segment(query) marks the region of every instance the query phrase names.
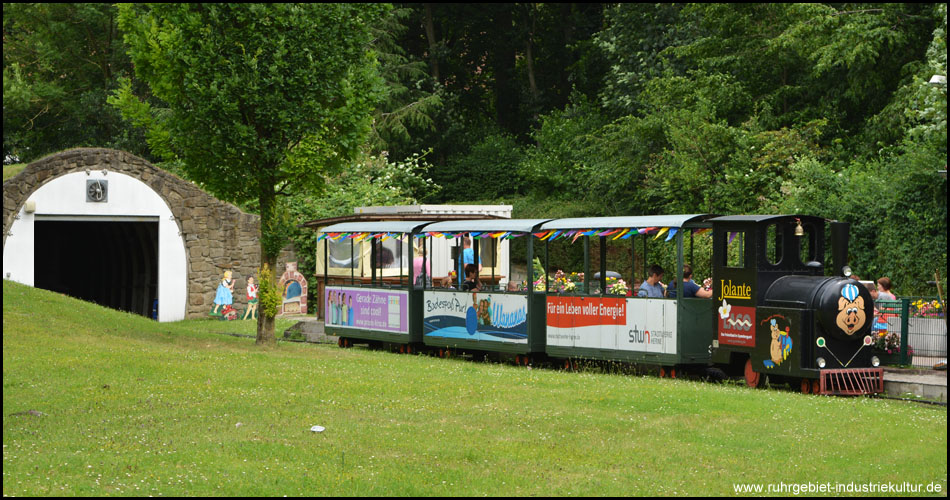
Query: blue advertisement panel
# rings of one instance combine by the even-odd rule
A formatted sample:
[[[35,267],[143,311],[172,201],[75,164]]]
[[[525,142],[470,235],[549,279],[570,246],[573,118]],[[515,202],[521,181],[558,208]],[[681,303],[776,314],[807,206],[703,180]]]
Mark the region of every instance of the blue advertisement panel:
[[[523,295],[494,293],[447,291],[427,291],[424,295],[424,336],[429,337],[440,337],[470,340],[504,342],[522,344],[527,344],[527,297]]]

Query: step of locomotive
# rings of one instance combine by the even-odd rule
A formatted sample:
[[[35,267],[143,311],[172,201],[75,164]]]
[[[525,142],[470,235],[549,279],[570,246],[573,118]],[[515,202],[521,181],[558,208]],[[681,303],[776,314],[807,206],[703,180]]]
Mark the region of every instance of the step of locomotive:
[[[910,393],[922,398],[936,401],[947,402],[947,371],[920,369],[905,369],[885,367],[884,372],[884,383],[885,393],[890,396],[900,397]]]

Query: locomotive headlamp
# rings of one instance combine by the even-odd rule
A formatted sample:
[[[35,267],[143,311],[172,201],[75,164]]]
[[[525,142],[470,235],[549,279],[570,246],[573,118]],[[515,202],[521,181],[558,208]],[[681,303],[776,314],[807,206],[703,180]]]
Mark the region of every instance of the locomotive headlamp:
[[[847,265],[842,268],[842,272],[843,276],[848,277],[850,277],[853,273],[852,269],[848,266]]]
[[[876,368],[880,366],[880,359],[876,356],[872,356],[871,361],[872,366]]]
[[[826,360],[822,357],[818,357],[816,361],[818,367],[822,369],[825,368],[826,364]]]
[[[794,231],[794,235],[797,237],[800,237],[804,235],[804,230],[801,223],[800,219],[796,218],[796,221],[797,225]]]

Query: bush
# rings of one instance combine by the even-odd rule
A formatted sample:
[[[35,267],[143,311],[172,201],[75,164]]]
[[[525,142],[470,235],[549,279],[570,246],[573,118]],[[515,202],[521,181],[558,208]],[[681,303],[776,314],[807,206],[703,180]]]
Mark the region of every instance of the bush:
[[[523,148],[510,135],[500,131],[489,129],[482,138],[476,141],[469,150],[450,163],[437,180],[443,187],[441,198],[445,201],[469,202],[476,199],[490,199],[521,193],[524,183],[518,167],[524,156]]]

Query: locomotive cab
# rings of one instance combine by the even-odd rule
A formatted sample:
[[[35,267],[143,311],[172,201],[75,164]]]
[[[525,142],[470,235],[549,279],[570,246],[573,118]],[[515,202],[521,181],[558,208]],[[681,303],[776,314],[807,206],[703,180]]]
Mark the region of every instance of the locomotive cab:
[[[728,216],[711,219],[713,226],[713,298],[717,308],[713,360],[743,371],[748,385],[757,386],[762,375],[793,381],[800,380],[805,392],[863,394],[883,391],[883,371],[876,367],[871,351],[870,329],[873,318],[873,302],[867,290],[856,281],[843,277],[824,277],[824,247],[825,219],[798,215],[778,216]],[[842,258],[847,252],[847,225],[833,222],[839,226],[832,231],[835,240],[835,269],[846,269]]]

